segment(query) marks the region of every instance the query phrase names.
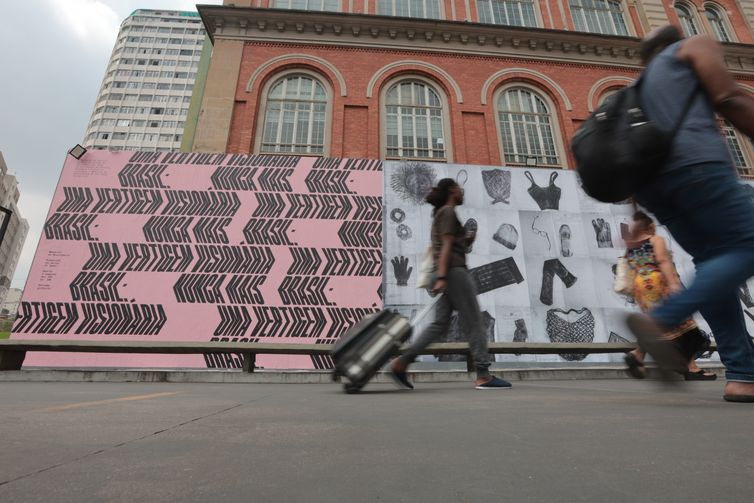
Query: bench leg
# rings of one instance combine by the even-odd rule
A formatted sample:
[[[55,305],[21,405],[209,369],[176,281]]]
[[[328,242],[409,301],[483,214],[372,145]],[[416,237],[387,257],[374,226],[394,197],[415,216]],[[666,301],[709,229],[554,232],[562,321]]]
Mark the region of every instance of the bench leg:
[[[0,352],[0,371],[9,370],[21,370],[25,357],[27,351],[13,351],[5,350]]]
[[[245,353],[243,360],[243,372],[249,373],[253,373],[256,365],[256,353]]]

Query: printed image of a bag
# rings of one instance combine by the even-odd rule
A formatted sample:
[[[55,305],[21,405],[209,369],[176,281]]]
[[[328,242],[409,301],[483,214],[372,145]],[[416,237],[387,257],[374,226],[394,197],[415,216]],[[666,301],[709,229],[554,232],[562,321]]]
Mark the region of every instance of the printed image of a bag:
[[[547,334],[551,342],[556,343],[588,343],[593,342],[594,338],[595,320],[591,311],[587,308],[583,308],[579,310],[574,310],[552,309],[548,310],[546,320],[546,328]],[[567,361],[582,361],[587,355],[584,354],[560,354],[560,356]]]

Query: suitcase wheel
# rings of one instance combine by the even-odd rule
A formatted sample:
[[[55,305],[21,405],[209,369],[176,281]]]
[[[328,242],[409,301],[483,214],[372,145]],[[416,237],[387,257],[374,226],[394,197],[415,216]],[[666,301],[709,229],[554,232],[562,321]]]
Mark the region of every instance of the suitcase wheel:
[[[343,388],[346,394],[355,394],[359,393],[361,388],[357,385],[352,383],[347,383],[343,385]]]

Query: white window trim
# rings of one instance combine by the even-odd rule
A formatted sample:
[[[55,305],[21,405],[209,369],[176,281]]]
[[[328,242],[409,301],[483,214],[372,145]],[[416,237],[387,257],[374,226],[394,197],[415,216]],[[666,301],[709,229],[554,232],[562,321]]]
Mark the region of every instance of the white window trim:
[[[260,99],[260,106],[255,118],[256,126],[254,145],[254,152],[258,154],[261,153],[265,124],[268,95],[271,88],[274,84],[283,79],[293,75],[305,75],[311,77],[322,85],[325,90],[327,101],[325,115],[325,125],[323,150],[322,154],[312,153],[276,152],[264,152],[265,155],[298,155],[318,157],[327,157],[330,155],[331,145],[333,102],[333,90],[328,80],[320,74],[310,70],[302,68],[295,68],[276,73],[269,78],[261,90]]]
[[[754,145],[751,140],[741,133],[731,124],[726,120],[720,120],[721,132],[726,143],[726,147],[730,150],[728,143],[728,132],[732,132],[743,157],[747,173],[742,172],[742,168],[735,165],[735,159],[733,159],[733,153],[730,151],[732,161],[737,174],[750,178],[754,178],[754,150]]]
[[[604,34],[610,36],[635,36],[636,34],[629,15],[627,15],[628,7],[624,0],[619,0],[621,7],[621,15],[627,32],[625,35],[617,33]],[[578,30],[576,26],[576,19],[571,4],[571,0],[567,0],[567,4],[574,24],[574,30]],[[592,33],[599,34],[599,32],[586,31],[582,33]],[[584,8],[582,4],[580,12],[584,12]]]
[[[445,10],[445,2],[442,0],[424,0],[425,7],[425,11],[428,2],[435,1],[439,4],[440,9],[439,18],[424,17],[418,16],[408,16],[416,19],[429,19],[446,20],[447,16]],[[380,0],[374,0],[376,4],[375,9],[377,15],[390,16],[396,16],[396,14],[381,14],[379,11],[380,4]],[[403,3],[409,0],[386,0],[392,2],[393,7],[392,8],[393,12],[395,12],[397,4]]]
[[[730,21],[730,17],[728,11],[720,4],[713,2],[705,2],[703,5],[704,10],[705,22],[710,28],[710,35],[714,38],[716,38],[710,22],[706,17],[706,9],[711,8],[715,10],[720,17],[731,43],[736,43],[738,40],[734,29]]]
[[[380,92],[380,126],[379,130],[380,138],[380,158],[384,160],[386,159],[397,160],[411,160],[429,162],[437,162],[452,163],[454,158],[451,123],[450,120],[450,104],[445,90],[438,82],[418,74],[405,74],[395,77],[389,80],[382,85]],[[404,81],[419,81],[432,88],[439,97],[442,104],[442,119],[446,158],[439,158],[387,157],[387,93],[394,85]]]
[[[539,1],[535,0],[532,0],[532,2],[534,9],[536,25],[531,28],[543,28],[544,26],[542,15],[540,11]],[[478,0],[475,0],[477,9],[477,16],[480,23],[482,23],[481,11]],[[491,23],[492,25],[497,26],[506,26],[519,27],[514,25],[508,25],[495,23]],[[525,0],[510,0],[513,1],[527,1]]]
[[[498,104],[501,95],[511,89],[524,89],[534,94],[544,101],[550,112],[551,120],[551,127],[554,145],[559,161],[559,165],[536,165],[539,167],[550,169],[568,169],[566,152],[563,141],[561,130],[561,126],[562,120],[560,116],[559,109],[556,104],[543,89],[524,82],[510,82],[499,87],[493,95],[493,109],[500,159],[502,165],[521,166],[525,166],[525,163],[518,163],[508,164],[505,159],[505,152],[499,116],[500,110]]]
[[[681,22],[682,33],[686,36],[693,36],[694,34],[686,32],[683,28],[683,23],[680,18],[676,10],[679,6],[684,8],[689,11],[692,21],[695,25],[697,34],[701,34],[706,31],[703,27],[702,19],[701,21],[698,11],[695,5],[692,4],[683,0],[678,0],[673,3],[673,8],[676,14]]]
[[[337,9],[333,11],[329,10],[319,9],[315,9],[308,7],[311,2],[321,3],[324,7],[325,0],[307,0],[307,5],[303,10],[318,12],[341,12],[343,9],[342,0],[338,0],[338,5]],[[272,8],[283,9],[295,9],[291,6],[293,0],[274,0],[270,3]],[[277,2],[286,3],[288,6],[279,6]]]

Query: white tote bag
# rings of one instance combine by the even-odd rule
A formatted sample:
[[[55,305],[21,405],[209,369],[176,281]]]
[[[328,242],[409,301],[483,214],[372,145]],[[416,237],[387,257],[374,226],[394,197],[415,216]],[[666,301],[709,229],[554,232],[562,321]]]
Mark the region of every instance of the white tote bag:
[[[614,287],[614,291],[619,294],[627,296],[633,296],[633,291],[634,273],[628,262],[628,260],[625,256],[619,258],[617,263]]]
[[[426,250],[422,258],[419,268],[416,287],[420,289],[425,289],[429,290],[433,287],[435,267],[432,247],[430,245]]]

